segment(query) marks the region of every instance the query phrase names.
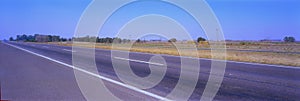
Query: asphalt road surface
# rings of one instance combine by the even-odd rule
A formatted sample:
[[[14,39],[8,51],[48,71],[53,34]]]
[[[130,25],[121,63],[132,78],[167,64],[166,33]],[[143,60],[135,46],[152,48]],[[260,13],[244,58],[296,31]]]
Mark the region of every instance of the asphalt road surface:
[[[56,100],[79,100],[77,101],[87,100],[80,90],[75,78],[73,69],[67,66],[72,64],[72,52],[74,52],[71,47],[52,45],[28,43],[2,42],[0,45],[0,78],[2,99],[7,100],[44,100]],[[256,100],[295,101],[300,100],[300,67],[296,67],[269,65],[248,63],[228,61],[224,79],[219,90],[214,99],[215,100],[225,101],[242,100]],[[113,69],[112,58],[124,61],[130,61],[130,65],[133,72],[140,77],[146,77],[151,73],[149,65],[151,65],[150,58],[158,54],[149,54],[133,52],[130,53],[129,59],[118,57],[112,57],[110,50],[97,49],[96,52],[95,59],[99,74],[103,77],[122,83],[122,85],[108,80],[104,80],[105,85],[114,95],[123,100],[158,100],[158,97],[152,96],[148,96],[151,94],[158,95],[159,97],[163,97],[169,94],[175,86],[180,75],[180,57],[166,55],[162,55],[167,65],[167,71],[162,81],[152,88],[144,90],[140,90],[132,89],[123,85],[122,81],[118,77]],[[207,59],[199,59],[201,70],[199,76],[198,83],[189,100],[198,100],[200,99],[205,87],[210,73],[211,65],[211,60]],[[51,62],[48,58],[56,60]],[[151,64],[155,66],[160,64]],[[97,99],[101,101],[105,99]],[[59,61],[60,63],[54,62]]]

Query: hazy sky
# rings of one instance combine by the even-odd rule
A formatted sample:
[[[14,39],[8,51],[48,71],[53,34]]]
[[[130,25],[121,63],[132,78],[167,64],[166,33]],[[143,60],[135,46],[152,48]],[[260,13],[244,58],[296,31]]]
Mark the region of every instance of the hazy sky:
[[[206,0],[214,11],[222,26],[226,39],[242,40],[277,39],[281,39],[285,36],[293,36],[300,41],[300,0]],[[59,35],[63,37],[72,37],[77,23],[82,13],[91,1],[89,0],[0,0],[0,39],[7,39],[11,36],[14,37],[19,34],[34,34],[38,33],[45,34],[52,34]],[[148,7],[151,7],[150,3]]]

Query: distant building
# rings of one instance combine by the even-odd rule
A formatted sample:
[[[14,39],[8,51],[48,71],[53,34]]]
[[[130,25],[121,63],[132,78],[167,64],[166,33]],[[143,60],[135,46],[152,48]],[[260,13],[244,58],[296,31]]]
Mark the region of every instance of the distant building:
[[[38,42],[49,42],[50,41],[50,37],[47,35],[45,35],[35,34],[35,41]]]
[[[60,36],[45,35],[36,34],[35,34],[34,38],[35,36],[35,41],[38,42],[59,42],[60,40]]]
[[[59,42],[60,40],[60,36],[48,36],[50,37],[49,41],[52,42]]]

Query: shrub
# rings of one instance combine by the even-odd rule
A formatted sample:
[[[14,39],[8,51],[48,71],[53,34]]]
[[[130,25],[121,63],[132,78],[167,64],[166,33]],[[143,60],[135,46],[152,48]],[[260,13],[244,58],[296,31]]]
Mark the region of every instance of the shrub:
[[[171,38],[171,39],[167,41],[169,42],[176,42],[178,40],[175,38]]]
[[[285,37],[284,40],[284,42],[295,42],[296,41],[294,37]]]
[[[197,40],[198,43],[202,41],[206,41],[206,39],[201,37],[200,36]]]

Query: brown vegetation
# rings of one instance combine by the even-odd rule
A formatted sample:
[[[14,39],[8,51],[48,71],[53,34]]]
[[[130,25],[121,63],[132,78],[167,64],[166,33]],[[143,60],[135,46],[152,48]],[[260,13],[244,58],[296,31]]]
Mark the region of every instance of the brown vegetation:
[[[287,53],[267,52],[253,52],[235,51],[227,50],[227,60],[238,61],[247,62],[251,62],[267,64],[283,65],[292,66],[300,66],[300,54]],[[231,42],[226,44],[227,49],[248,50],[266,50],[270,51],[291,52],[300,52],[300,44],[294,43],[265,43],[253,42],[245,43],[235,42]],[[178,51],[175,46],[171,43],[165,42],[161,42],[163,43],[135,43],[130,49],[130,51],[139,52],[152,53],[156,54],[160,54],[179,55]],[[95,43],[95,48],[109,49],[120,50],[127,50],[130,45],[131,44],[114,44],[114,47],[110,46],[113,44],[98,43],[96,45]],[[202,43],[198,45],[199,50],[198,51],[198,57],[203,58],[211,58],[211,51],[205,48],[209,48],[209,44],[206,42],[202,42]],[[94,46],[88,43],[77,44],[78,46],[93,48]],[[185,47],[190,48],[188,47],[193,47],[193,44],[189,43],[178,43]],[[49,44],[54,44],[66,46],[72,46],[72,44],[70,43],[51,43]],[[180,55],[186,56],[189,56],[189,52]]]

